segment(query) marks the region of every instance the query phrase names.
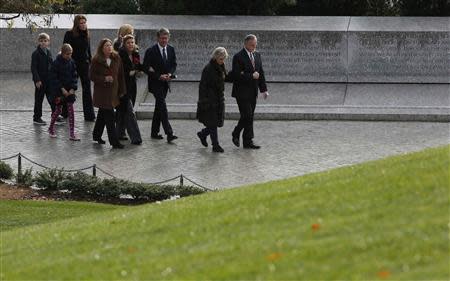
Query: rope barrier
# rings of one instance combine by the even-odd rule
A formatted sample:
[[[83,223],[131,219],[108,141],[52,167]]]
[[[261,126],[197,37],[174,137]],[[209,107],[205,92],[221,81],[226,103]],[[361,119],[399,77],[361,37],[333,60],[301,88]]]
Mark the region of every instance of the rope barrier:
[[[176,177],[166,180],[160,181],[161,182],[148,183],[152,185],[157,185],[173,181],[180,178],[182,176],[176,176]]]
[[[109,176],[113,178],[117,178],[115,176],[105,171],[97,166],[96,165],[96,169]]]
[[[211,189],[201,185],[192,180],[187,177],[183,175],[182,175],[186,180],[199,187],[209,191],[214,191],[214,189]]]
[[[16,154],[12,156],[0,159],[0,161],[3,161],[18,157],[19,155],[19,153]]]
[[[183,186],[183,179],[185,179],[191,183],[205,190],[210,191],[214,191],[214,190],[201,185],[185,176],[182,173],[181,175],[165,180],[157,182],[149,183],[147,184],[155,185],[159,185],[170,182],[175,180],[180,179],[180,186]],[[53,168],[60,171],[67,172],[80,172],[91,169],[93,170],[93,175],[96,176],[96,170],[97,170],[108,176],[113,177],[111,178],[118,179],[113,175],[105,171],[95,164],[84,168],[76,169],[67,169],[61,168],[63,169]],[[20,153],[8,157],[2,158],[1,157],[0,161],[8,160],[19,157],[19,171],[21,171],[21,158],[25,159],[31,163],[44,169],[53,169],[42,164],[36,162],[27,157]]]

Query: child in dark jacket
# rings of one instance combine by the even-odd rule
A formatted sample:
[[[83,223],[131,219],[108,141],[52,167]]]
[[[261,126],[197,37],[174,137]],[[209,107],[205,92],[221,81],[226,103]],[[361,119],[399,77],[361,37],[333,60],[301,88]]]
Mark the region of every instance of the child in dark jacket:
[[[41,33],[38,37],[39,44],[36,49],[32,54],[31,61],[31,67],[32,77],[35,87],[35,95],[34,108],[33,123],[40,125],[46,125],[46,122],[42,120],[42,104],[45,96],[53,112],[55,109],[55,105],[51,101],[51,97],[49,81],[49,70],[51,65],[53,61],[52,54],[48,48],[50,43],[50,39],[49,35],[45,33]]]
[[[52,113],[50,126],[48,130],[50,137],[56,137],[55,128],[55,122],[62,110],[62,106],[64,103],[67,105],[69,121],[69,139],[73,141],[79,141],[80,139],[75,135],[74,128],[74,109],[73,105],[76,99],[75,92],[77,89],[77,75],[75,62],[71,58],[73,50],[69,44],[64,44],[61,48],[61,52],[52,64],[50,71],[50,77],[51,89],[54,102],[56,106],[56,110]]]

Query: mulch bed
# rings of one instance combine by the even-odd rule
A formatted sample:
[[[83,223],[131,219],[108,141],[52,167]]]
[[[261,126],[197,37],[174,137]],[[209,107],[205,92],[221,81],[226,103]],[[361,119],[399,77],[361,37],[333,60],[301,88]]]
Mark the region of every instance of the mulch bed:
[[[148,203],[152,203],[145,200],[123,199],[119,199],[115,198],[111,199],[74,196],[67,194],[59,192],[46,192],[34,189],[27,187],[11,185],[3,183],[0,183],[0,200],[24,200],[47,201],[75,201],[90,202],[110,204],[121,205],[136,205]]]

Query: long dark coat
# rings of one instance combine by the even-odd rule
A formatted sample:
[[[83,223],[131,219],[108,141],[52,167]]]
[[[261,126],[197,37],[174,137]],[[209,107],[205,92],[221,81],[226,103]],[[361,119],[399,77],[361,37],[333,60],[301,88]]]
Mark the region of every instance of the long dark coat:
[[[94,58],[91,65],[89,74],[90,78],[94,83],[93,104],[96,107],[104,109],[111,109],[118,106],[120,102],[120,98],[126,94],[126,88],[123,67],[121,59],[119,55],[115,53],[111,57],[111,65],[108,67],[106,60]],[[114,79],[112,83],[105,82],[105,76],[109,76],[110,74]]]
[[[132,56],[131,54],[131,59],[124,47],[119,49],[119,54],[122,60],[123,67],[127,93],[125,97],[131,100],[134,107],[136,99],[137,92],[136,75],[130,76],[130,71],[138,71],[142,70],[142,66],[140,62],[140,55],[137,50],[133,51]]]
[[[225,104],[224,93],[224,82],[229,82],[229,76],[226,74],[225,65],[219,65],[215,60],[211,60],[203,69],[199,89],[199,94],[197,110],[197,119],[207,127],[222,127],[224,123]]]

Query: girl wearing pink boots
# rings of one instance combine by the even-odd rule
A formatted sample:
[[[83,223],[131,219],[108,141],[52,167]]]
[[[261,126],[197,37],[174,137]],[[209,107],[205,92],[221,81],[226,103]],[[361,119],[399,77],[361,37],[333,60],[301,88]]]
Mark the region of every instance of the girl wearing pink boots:
[[[73,105],[76,99],[75,91],[77,90],[77,76],[75,63],[72,59],[72,48],[69,44],[65,44],[61,47],[61,51],[52,64],[50,70],[50,83],[52,90],[53,97],[56,108],[51,117],[50,126],[48,130],[50,137],[54,138],[56,137],[55,124],[57,118],[61,112],[64,102],[67,106],[69,123],[69,139],[73,141],[80,141],[79,137],[75,134],[74,127],[75,120],[74,119],[74,109]]]

